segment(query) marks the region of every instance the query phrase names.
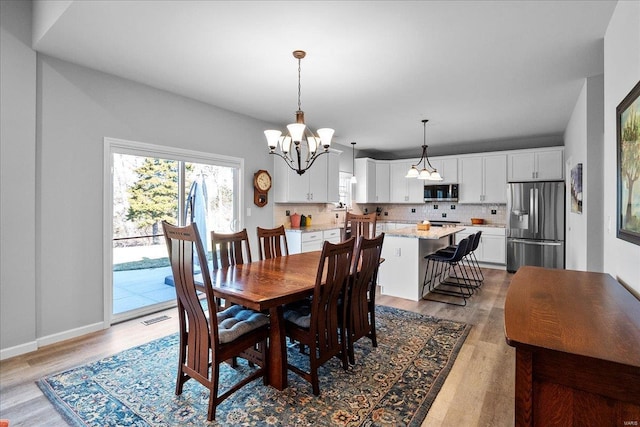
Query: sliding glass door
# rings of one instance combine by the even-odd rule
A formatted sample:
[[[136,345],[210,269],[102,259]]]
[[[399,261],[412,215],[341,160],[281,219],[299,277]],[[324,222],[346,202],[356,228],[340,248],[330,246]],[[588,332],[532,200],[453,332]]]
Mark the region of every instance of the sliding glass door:
[[[210,251],[209,233],[213,231],[226,232],[236,231],[240,226],[238,215],[240,211],[239,197],[241,161],[204,154],[195,157],[193,152],[172,151],[164,147],[158,147],[158,153],[146,145],[116,141],[110,145],[111,173],[111,252],[110,262],[111,308],[110,317],[112,322],[131,318],[167,308],[175,304],[175,291],[161,226],[162,220],[181,225],[196,221],[204,245]]]

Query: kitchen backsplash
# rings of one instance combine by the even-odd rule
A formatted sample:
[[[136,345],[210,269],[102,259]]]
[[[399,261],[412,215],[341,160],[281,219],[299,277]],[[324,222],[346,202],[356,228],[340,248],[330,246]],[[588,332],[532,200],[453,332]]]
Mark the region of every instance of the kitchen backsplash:
[[[288,211],[292,214],[296,213],[307,216],[311,215],[312,219],[312,224],[343,224],[346,210],[344,209],[336,209],[335,204],[286,204],[278,203],[274,205],[274,227],[283,224],[290,227],[290,220],[286,213]]]
[[[483,204],[460,204],[452,202],[440,202],[436,203],[426,203],[414,205],[404,204],[390,204],[374,205],[366,204],[360,205],[354,204],[353,212],[360,213],[368,213],[375,212],[378,206],[381,210],[377,220],[394,221],[413,221],[418,222],[426,219],[431,220],[442,220],[459,221],[463,223],[470,223],[471,218],[483,218],[487,224],[502,225],[506,224],[506,205],[502,204],[495,205]],[[291,214],[312,215],[312,224],[321,224],[344,223],[345,209],[337,210],[334,204],[274,204],[274,225],[283,224],[290,225],[289,217],[285,215],[288,209]]]

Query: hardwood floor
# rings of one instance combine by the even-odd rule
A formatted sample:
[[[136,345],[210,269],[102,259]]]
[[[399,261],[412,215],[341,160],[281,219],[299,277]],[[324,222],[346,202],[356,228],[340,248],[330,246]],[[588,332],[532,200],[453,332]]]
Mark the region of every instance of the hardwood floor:
[[[443,318],[470,323],[473,327],[458,356],[454,366],[422,425],[430,427],[445,426],[513,426],[514,412],[515,350],[506,344],[503,329],[503,311],[506,292],[512,275],[504,271],[484,268],[485,284],[468,302],[467,307],[460,307],[428,301],[415,302],[381,295],[376,301],[381,305],[386,305]],[[71,340],[44,347],[36,351],[0,362],[0,418],[10,420],[10,426],[63,426],[67,425],[34,382],[45,375],[94,361],[128,348],[153,340],[177,331],[177,311],[174,309],[115,325],[109,329]],[[163,315],[171,316],[168,320],[146,326],[141,321]]]
[[[377,303],[442,318],[464,322],[473,325],[472,329],[461,350],[453,367],[422,425],[423,427],[456,426],[476,427],[483,426],[514,426],[515,354],[515,349],[506,344],[504,333],[504,303],[510,280],[513,275],[501,270],[483,268],[485,283],[467,303],[467,307],[461,307],[429,301],[421,301],[417,302],[384,296],[377,297]]]

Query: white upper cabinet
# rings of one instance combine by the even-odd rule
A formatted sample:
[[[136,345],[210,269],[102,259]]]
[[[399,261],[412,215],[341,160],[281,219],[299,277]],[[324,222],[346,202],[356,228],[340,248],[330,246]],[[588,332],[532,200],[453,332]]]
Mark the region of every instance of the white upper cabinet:
[[[432,166],[439,172],[443,179],[441,182],[437,182],[435,183],[448,184],[458,184],[458,157],[435,157],[429,159]]]
[[[410,161],[389,161],[390,169],[389,173],[390,177],[390,196],[389,201],[392,203],[424,203],[424,182],[415,178],[406,178],[407,171],[411,168],[412,164]]]
[[[355,199],[356,203],[389,203],[389,190],[390,186],[389,179],[389,174],[390,166],[388,161],[380,160],[375,160],[368,158],[355,159],[355,174],[357,181],[355,188]]]
[[[530,150],[509,154],[508,159],[508,182],[534,181],[559,180],[564,180],[563,163],[563,147]]]
[[[375,188],[375,202],[380,203],[388,203],[390,200],[390,165],[388,161],[376,161]]]
[[[335,203],[339,202],[340,198],[339,191],[339,157],[340,153],[336,151],[330,151],[327,157],[327,175],[326,179],[327,191],[327,202],[331,203]]]
[[[355,199],[356,203],[371,203],[375,201],[376,191],[376,163],[373,159],[367,158],[360,158],[355,160],[355,174],[357,181],[355,185]]]
[[[506,154],[495,154],[497,155],[471,156],[463,156],[459,158],[459,203],[493,203],[502,204],[506,203],[507,165],[507,158]]]
[[[329,152],[318,157],[310,168],[304,174],[299,175],[288,167],[286,163],[280,158],[274,158],[274,201],[280,203],[326,203],[339,201],[339,171],[338,152]]]

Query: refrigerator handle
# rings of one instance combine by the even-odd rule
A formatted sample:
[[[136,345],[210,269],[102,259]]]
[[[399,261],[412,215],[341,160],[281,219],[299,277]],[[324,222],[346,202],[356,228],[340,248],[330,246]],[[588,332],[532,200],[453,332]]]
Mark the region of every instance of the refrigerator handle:
[[[535,197],[534,192],[534,188],[530,188],[529,193],[529,230],[533,230],[536,225],[537,221],[536,218],[535,203],[534,199]]]
[[[539,191],[538,187],[533,189],[534,193],[534,213],[535,211],[534,218],[534,231],[537,235],[539,232]]]
[[[509,239],[508,242],[516,243],[520,243],[529,245],[544,246],[561,246],[563,242],[553,241],[540,241],[521,239]]]

